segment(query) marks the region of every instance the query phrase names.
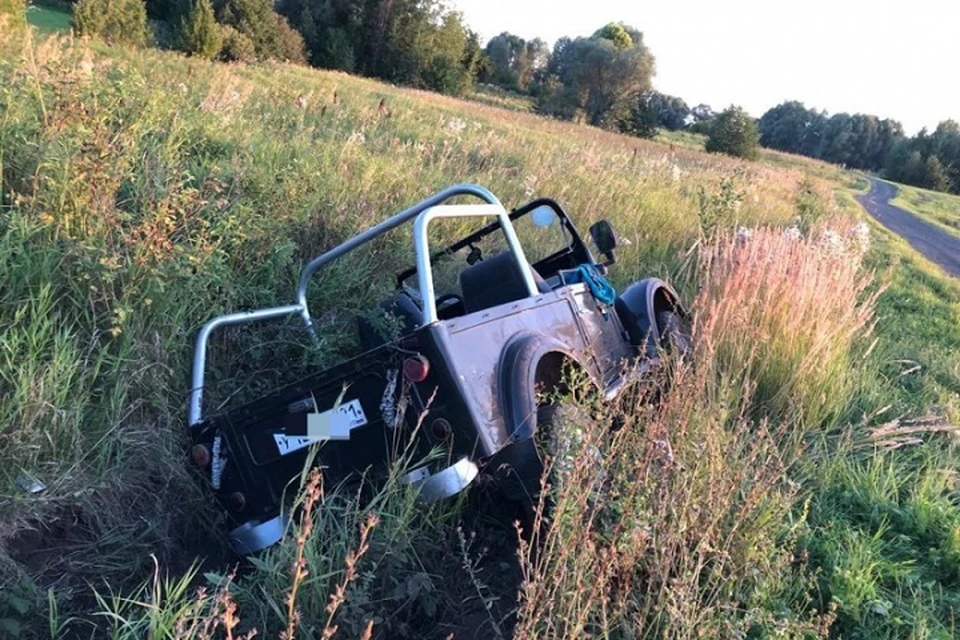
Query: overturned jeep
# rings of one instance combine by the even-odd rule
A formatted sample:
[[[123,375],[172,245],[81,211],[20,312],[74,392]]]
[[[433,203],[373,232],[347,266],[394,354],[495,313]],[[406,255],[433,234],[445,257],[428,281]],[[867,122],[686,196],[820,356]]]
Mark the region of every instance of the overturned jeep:
[[[205,324],[197,336],[189,408],[193,460],[203,471],[230,521],[230,541],[236,553],[249,555],[280,540],[286,527],[285,496],[305,465],[311,444],[323,442],[314,459],[336,478],[385,470],[398,451],[413,452],[411,460],[434,460],[404,477],[427,500],[445,499],[466,489],[481,472],[506,477],[507,495],[518,499],[535,494],[542,466],[533,440],[538,428],[538,405],[567,365],[581,369],[608,400],[657,365],[662,349],[683,339],[680,324],[686,313],[672,287],[654,277],[631,284],[618,296],[603,276],[615,259],[616,236],[609,222],[599,221],[589,231],[603,262],[598,262],[561,206],[549,199],[538,199],[508,213],[488,190],[474,185],[456,185],[418,203],[310,261],[303,269],[293,304],[217,317]],[[320,270],[387,232],[412,221],[415,265],[397,275],[394,292],[375,310],[390,322],[378,322],[375,313],[357,321],[362,354],[246,405],[207,417],[202,412],[208,339],[213,331],[225,326],[299,316],[312,338],[320,337],[308,305],[308,284]],[[448,219],[477,229],[440,250],[429,245],[428,227]],[[481,204],[447,204],[458,195],[479,198]]]

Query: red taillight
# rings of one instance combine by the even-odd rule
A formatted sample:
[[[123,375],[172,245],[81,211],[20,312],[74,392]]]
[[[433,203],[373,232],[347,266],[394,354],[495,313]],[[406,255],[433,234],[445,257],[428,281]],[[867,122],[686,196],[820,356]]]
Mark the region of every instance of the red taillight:
[[[428,359],[420,354],[406,359],[403,364],[403,373],[406,378],[413,382],[422,382],[428,377],[430,365]]]
[[[191,456],[194,462],[198,467],[203,468],[210,464],[211,458],[210,450],[208,449],[206,445],[198,444],[191,449]]]

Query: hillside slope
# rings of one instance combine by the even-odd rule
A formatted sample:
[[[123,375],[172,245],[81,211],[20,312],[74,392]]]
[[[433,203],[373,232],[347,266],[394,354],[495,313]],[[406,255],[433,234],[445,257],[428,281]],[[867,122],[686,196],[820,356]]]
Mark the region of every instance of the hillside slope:
[[[853,180],[829,166],[771,153],[755,164],[346,76],[286,65],[224,66],[155,51],[115,50],[62,38],[30,42],[3,33],[0,37],[0,206],[0,346],[0,563],[5,567],[0,622],[28,637],[45,637],[70,615],[108,609],[122,615],[117,638],[224,614],[224,591],[196,597],[191,589],[204,579],[186,568],[200,557],[217,576],[229,571],[209,499],[184,464],[185,405],[192,340],[200,324],[217,313],[287,301],[302,262],[448,184],[473,181],[490,188],[509,207],[542,195],[560,200],[582,228],[608,217],[624,238],[614,284],[653,274],[675,281],[695,305],[698,352],[660,410],[644,404],[622,410],[633,439],[607,444],[608,430],[590,432],[611,447],[607,460],[557,492],[575,510],[547,529],[548,550],[579,548],[583,555],[523,552],[516,560],[513,527],[447,505],[424,511],[394,486],[367,507],[328,491],[318,501],[313,537],[292,538],[237,577],[230,592],[245,623],[266,633],[286,629],[290,563],[306,552],[313,579],[298,587],[303,631],[320,635],[335,585],[352,580],[335,621],[357,637],[371,620],[382,637],[460,634],[469,626],[519,637],[581,637],[606,631],[615,637],[756,634],[863,637],[949,637],[960,599],[960,513],[954,501],[957,452],[946,423],[957,417],[958,359],[931,353],[958,343],[960,295],[955,284],[924,274],[941,328],[919,340],[908,325],[927,310],[921,302],[908,319],[887,311],[918,300],[905,266],[893,267],[894,286],[881,296],[869,265],[914,261],[881,238],[865,257],[849,234],[856,212],[833,195]],[[392,285],[384,275],[410,263],[410,237],[400,234],[320,278],[312,293],[326,343],[319,353],[306,352],[301,337],[284,328],[225,333],[215,341],[213,405],[256,394],[343,354],[351,345],[344,318],[375,301]],[[608,478],[602,518],[571,498],[599,478]],[[342,563],[374,512],[369,554],[351,571]],[[176,577],[137,589],[157,564]],[[915,354],[937,360],[918,372],[900,364]],[[129,594],[129,599],[95,599],[94,592]],[[842,250],[831,254],[829,238],[840,234]],[[105,631],[105,618],[86,618]],[[868,335],[878,309],[881,325]]]

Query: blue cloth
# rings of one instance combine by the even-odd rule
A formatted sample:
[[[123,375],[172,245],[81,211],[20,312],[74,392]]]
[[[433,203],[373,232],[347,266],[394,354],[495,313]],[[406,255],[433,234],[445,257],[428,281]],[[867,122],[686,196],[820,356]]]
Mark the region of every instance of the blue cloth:
[[[612,305],[616,298],[616,289],[600,274],[595,265],[587,263],[579,266],[578,271],[583,282],[587,284],[592,294],[599,303],[606,305]]]

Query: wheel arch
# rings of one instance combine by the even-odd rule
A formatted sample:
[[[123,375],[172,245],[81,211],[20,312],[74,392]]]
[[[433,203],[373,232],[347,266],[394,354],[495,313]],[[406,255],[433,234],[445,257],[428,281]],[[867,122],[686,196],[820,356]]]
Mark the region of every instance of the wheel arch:
[[[615,308],[634,345],[644,348],[647,356],[652,358],[657,356],[657,351],[661,329],[657,324],[656,315],[663,311],[670,311],[677,314],[680,318],[685,318],[690,314],[682,303],[679,295],[669,284],[658,278],[647,278],[629,285],[618,297],[615,303]],[[652,341],[647,338],[652,335],[656,338]]]
[[[538,394],[544,391],[552,391],[562,388],[564,371],[569,366],[587,374],[593,382],[588,369],[577,357],[571,349],[551,336],[532,332],[522,332],[509,339],[501,356],[498,379],[499,395],[498,399],[504,420],[509,442],[531,438],[537,430]]]

